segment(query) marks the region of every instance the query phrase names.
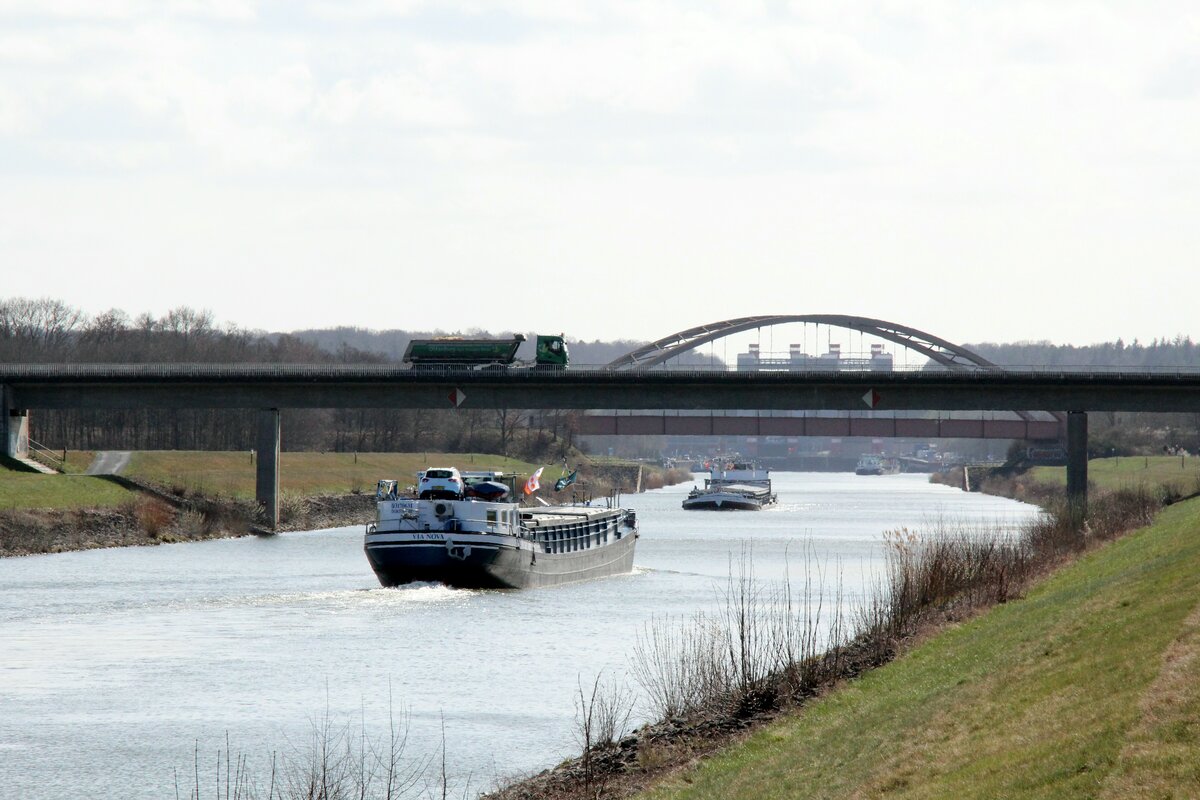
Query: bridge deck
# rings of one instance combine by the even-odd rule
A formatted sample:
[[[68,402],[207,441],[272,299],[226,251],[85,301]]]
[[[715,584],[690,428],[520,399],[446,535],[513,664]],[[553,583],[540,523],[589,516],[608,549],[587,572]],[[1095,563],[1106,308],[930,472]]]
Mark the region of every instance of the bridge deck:
[[[1200,371],[930,369],[889,372],[733,372],[702,370],[619,371],[575,369],[560,372],[531,369],[487,370],[414,370],[388,365],[209,365],[203,364],[73,365],[12,364],[0,366],[0,384],[8,388],[10,408],[281,408],[452,407],[449,395],[457,389],[465,396],[463,407],[596,409],[911,410],[1023,410],[1200,411]]]

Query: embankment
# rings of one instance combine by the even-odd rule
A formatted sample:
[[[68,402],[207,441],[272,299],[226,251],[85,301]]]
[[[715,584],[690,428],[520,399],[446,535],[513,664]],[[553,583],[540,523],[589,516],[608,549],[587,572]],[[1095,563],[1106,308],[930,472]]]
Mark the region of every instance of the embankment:
[[[148,545],[234,537],[267,532],[257,521],[256,509],[252,503],[242,500],[198,496],[180,497],[146,487],[118,506],[106,508],[49,509],[41,508],[0,510],[0,557],[62,552],[109,547]],[[364,524],[374,517],[374,497],[362,494],[304,496],[288,496],[281,505],[280,531],[306,530]]]
[[[1200,797],[1200,520],[1200,501],[1192,500],[1166,508],[1152,525],[1091,551],[1030,589],[1026,595],[927,639],[902,658],[851,683],[707,761],[672,775],[645,796],[652,798],[896,797],[1059,798]]]
[[[1142,796],[1200,797],[1200,537],[1200,500],[1173,505],[1146,528],[1162,507],[1152,491],[1127,490],[1094,495],[1093,512],[1084,530],[1073,529],[1050,514],[1015,540],[951,536],[923,543],[894,537],[888,581],[881,596],[852,618],[849,644],[760,672],[756,680],[737,677],[749,642],[787,619],[768,610],[757,629],[743,618],[717,643],[735,658],[729,672],[714,668],[707,646],[690,650],[681,668],[658,674],[682,689],[697,674],[720,688],[702,705],[684,709],[613,743],[602,740],[583,757],[499,791],[502,798],[622,797],[644,792],[650,798],[959,797],[1137,797],[1136,787],[1184,787],[1174,793],[1148,792]]]
[[[0,508],[0,557],[27,555],[119,546],[150,545],[270,533],[262,524],[254,503],[246,499],[210,494],[202,490],[185,488],[186,481],[160,482],[110,476],[109,480],[129,493],[124,501],[105,507],[59,508]],[[280,532],[363,525],[375,519],[374,495],[366,492],[328,493],[305,495],[285,491],[280,499]],[[596,468],[583,486],[590,496],[602,496],[616,491],[631,493],[690,479],[690,473],[652,468],[611,466]]]

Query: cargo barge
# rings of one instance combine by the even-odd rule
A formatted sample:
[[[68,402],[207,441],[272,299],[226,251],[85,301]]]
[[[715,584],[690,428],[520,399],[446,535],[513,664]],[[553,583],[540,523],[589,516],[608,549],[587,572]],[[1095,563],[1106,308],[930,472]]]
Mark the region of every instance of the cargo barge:
[[[590,504],[529,507],[498,497],[457,495],[453,491],[423,492],[416,498],[398,496],[396,482],[384,480],[378,485],[376,523],[367,526],[364,547],[369,562],[381,584],[388,587],[415,582],[437,582],[460,588],[532,588],[558,585],[631,572],[638,531],[636,513],[618,507],[612,499]]]
[[[768,469],[762,469],[747,463],[733,463],[724,468],[713,466],[703,488],[695,487],[684,500],[681,507],[686,510],[759,510],[776,502],[777,496],[773,493]]]

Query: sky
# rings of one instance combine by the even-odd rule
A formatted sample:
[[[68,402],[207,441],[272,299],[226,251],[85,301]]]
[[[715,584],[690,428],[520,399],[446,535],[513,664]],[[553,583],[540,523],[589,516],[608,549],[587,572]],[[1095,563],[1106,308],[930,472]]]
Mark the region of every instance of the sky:
[[[94,314],[113,308],[158,315],[184,304],[242,328],[283,331],[315,327],[534,330],[583,339],[652,339],[715,320],[758,314],[853,314],[889,320],[960,342],[1049,340],[1061,344],[1200,334],[1200,7],[1188,2],[896,2],[765,2],[486,0],[0,0],[0,297],[54,297]]]

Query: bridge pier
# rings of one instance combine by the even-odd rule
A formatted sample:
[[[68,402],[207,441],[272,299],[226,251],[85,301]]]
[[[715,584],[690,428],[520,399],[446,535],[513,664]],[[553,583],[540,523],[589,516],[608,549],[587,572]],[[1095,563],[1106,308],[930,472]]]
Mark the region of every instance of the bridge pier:
[[[0,385],[0,444],[3,448],[3,454],[10,458],[25,456],[28,452],[29,431],[28,414],[27,410],[15,408],[11,388],[6,385]]]
[[[280,412],[278,408],[260,409],[258,416],[256,475],[256,500],[265,515],[266,522],[272,530],[277,528],[279,520],[279,472],[278,465],[280,449]]]
[[[1087,412],[1074,411],[1067,413],[1067,499],[1073,522],[1081,523],[1086,515],[1088,471],[1087,448],[1088,437],[1087,428]]]

